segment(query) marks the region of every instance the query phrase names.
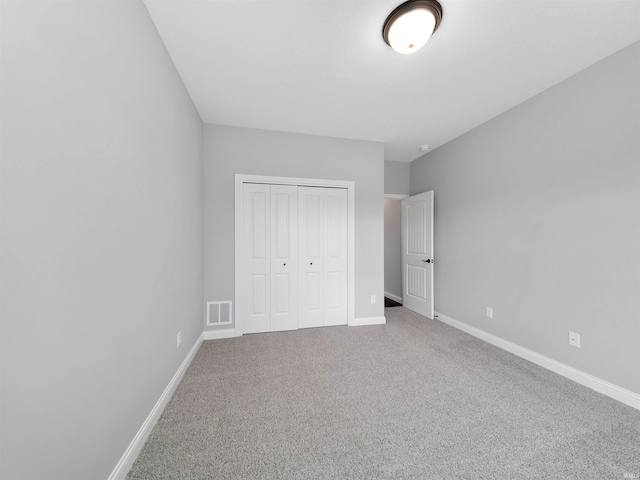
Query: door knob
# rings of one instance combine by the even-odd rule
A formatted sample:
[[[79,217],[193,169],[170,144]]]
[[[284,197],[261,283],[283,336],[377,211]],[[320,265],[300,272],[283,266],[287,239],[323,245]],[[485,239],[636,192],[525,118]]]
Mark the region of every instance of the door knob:
[[[283,263],[283,266],[286,266],[286,263]]]
[[[425,260],[421,260],[424,262],[429,263],[433,263],[433,260],[431,259],[427,259]]]

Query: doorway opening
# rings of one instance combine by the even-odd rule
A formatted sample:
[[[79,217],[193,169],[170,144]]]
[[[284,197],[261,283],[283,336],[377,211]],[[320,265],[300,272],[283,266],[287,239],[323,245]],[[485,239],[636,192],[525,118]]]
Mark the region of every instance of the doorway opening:
[[[407,195],[385,195],[384,202],[384,284],[385,308],[390,307],[402,306],[402,269],[401,246],[401,228],[402,206],[402,199],[407,197]]]

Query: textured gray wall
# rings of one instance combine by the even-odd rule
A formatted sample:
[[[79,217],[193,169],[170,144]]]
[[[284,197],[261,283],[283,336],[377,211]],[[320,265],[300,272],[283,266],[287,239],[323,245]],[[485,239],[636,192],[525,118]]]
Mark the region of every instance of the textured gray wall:
[[[398,194],[407,195],[409,194],[410,180],[410,163],[403,162],[385,161],[384,164],[384,194]]]
[[[640,142],[640,43],[636,43],[458,138],[411,164],[411,194],[435,189],[435,309],[461,321],[640,394]],[[581,334],[582,348],[568,347],[568,330]],[[484,317],[486,305],[494,308],[493,321]]]
[[[402,298],[402,274],[401,251],[401,224],[402,200],[395,200],[385,199],[384,204],[384,264],[385,272],[384,287],[385,291]]]
[[[4,479],[86,480],[107,478],[202,331],[202,256],[202,123],[142,2],[64,2],[3,2],[2,9],[2,280],[2,473]],[[182,348],[176,349],[176,332],[182,330]]]
[[[355,318],[384,316],[383,289],[384,285],[383,212],[384,167],[382,143],[341,139],[216,125],[205,125],[205,223],[205,301],[234,300],[234,202],[235,174],[243,174],[355,181]],[[376,295],[378,302],[374,306],[370,302],[370,295]]]

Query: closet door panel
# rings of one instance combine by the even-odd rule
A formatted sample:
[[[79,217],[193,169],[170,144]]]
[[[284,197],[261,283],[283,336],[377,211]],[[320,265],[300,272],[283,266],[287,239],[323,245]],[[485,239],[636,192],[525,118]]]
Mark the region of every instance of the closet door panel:
[[[271,318],[270,257],[270,239],[269,235],[270,221],[270,185],[243,184],[242,251],[242,297],[243,301],[242,318],[243,333],[267,332],[271,330]]]
[[[324,189],[312,187],[298,187],[299,265],[299,295],[298,324],[299,328],[305,328],[323,326],[324,292],[323,270],[324,234]]]
[[[298,328],[297,307],[298,248],[297,229],[298,214],[297,187],[286,185],[271,185],[271,192],[271,331],[294,330]]]
[[[241,311],[243,333],[253,333],[347,324],[348,320],[348,221],[347,190],[339,188],[301,187],[293,185],[248,184],[243,184],[242,199],[242,307]]]
[[[347,189],[326,188],[324,197],[325,213],[325,223],[324,234],[326,247],[324,253],[323,263],[324,267],[324,287],[325,295],[323,300],[324,318],[324,325],[344,325],[348,324],[347,289],[348,259],[347,255],[348,237],[347,226],[348,222]]]

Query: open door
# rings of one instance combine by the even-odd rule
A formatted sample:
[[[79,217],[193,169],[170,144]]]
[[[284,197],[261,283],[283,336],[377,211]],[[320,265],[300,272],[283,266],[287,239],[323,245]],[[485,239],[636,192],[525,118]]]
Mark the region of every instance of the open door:
[[[432,319],[434,315],[433,288],[433,206],[434,191],[429,191],[402,200],[402,256],[403,292],[403,306],[424,316]]]

